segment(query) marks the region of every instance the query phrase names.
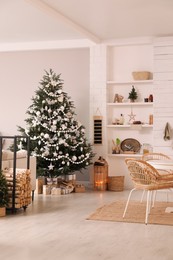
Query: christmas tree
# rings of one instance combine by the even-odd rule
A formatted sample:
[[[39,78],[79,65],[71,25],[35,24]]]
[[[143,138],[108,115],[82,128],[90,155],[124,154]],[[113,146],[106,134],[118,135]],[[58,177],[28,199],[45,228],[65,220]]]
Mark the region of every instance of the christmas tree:
[[[137,93],[134,86],[132,86],[132,89],[130,93],[129,92],[129,97],[128,98],[132,101],[134,102],[138,97]]]
[[[38,90],[36,90],[36,95],[32,98],[33,104],[26,110],[29,117],[25,120],[26,124],[26,128],[19,127],[20,132],[30,137],[32,155],[37,156],[37,166],[39,175],[44,175],[55,176],[71,174],[76,171],[84,169],[91,164],[93,155],[91,146],[85,137],[85,127],[76,119],[76,115],[74,111],[74,105],[67,93],[63,92],[63,80],[60,79],[61,74],[57,75],[50,68],[49,72],[45,71],[45,74],[39,85]],[[25,146],[25,140],[22,140],[21,149]]]

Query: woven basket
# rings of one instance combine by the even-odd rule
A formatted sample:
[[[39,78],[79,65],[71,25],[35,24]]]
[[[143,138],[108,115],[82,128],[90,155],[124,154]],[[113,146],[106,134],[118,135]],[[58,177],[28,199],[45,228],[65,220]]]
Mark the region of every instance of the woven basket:
[[[136,80],[149,80],[151,75],[151,73],[147,71],[140,71],[136,72],[132,72],[133,79]]]
[[[111,176],[113,177],[108,177],[108,190],[111,191],[123,191],[124,189],[124,176]]]

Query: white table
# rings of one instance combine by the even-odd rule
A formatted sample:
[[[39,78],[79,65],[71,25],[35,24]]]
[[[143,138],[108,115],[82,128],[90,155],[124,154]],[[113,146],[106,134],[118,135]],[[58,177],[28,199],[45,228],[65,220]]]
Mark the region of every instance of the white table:
[[[148,160],[147,163],[148,163],[158,170],[163,170],[170,171],[171,174],[171,170],[173,174],[173,160]],[[169,213],[173,213],[173,207],[167,207],[165,210],[165,212]],[[171,188],[170,190],[172,190]]]
[[[173,171],[173,160],[148,160],[147,163],[148,163],[158,170],[169,170]]]

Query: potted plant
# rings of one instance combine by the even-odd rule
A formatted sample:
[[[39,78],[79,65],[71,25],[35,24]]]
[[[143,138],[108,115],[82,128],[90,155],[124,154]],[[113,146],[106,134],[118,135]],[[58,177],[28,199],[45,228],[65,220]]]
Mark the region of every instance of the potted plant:
[[[113,151],[113,154],[119,154],[121,149],[120,148],[120,144],[121,142],[119,138],[116,138],[115,142],[114,140],[112,140],[114,145],[113,149],[112,153]]]
[[[8,205],[9,200],[8,191],[7,181],[5,176],[4,175],[2,169],[0,172],[0,217],[3,216],[7,215],[6,214],[6,208]]]
[[[131,102],[133,102],[138,98],[137,91],[136,91],[134,86],[132,86],[132,89],[130,93],[129,94],[128,100],[129,98]]]

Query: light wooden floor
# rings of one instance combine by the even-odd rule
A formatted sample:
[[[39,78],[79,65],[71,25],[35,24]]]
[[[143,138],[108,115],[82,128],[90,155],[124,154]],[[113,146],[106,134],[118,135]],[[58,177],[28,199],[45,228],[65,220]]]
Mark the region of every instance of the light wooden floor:
[[[167,226],[136,224],[95,221],[86,220],[86,217],[90,215],[97,208],[108,202],[112,202],[119,199],[126,199],[128,195],[128,191],[120,192],[97,192],[89,191],[85,193],[72,193],[68,195],[56,196],[50,196],[36,195],[33,204],[29,206],[25,213],[22,209],[15,215],[9,215],[0,219],[0,260],[80,260],[132,260],[173,260],[173,227]],[[161,196],[167,197],[163,193]]]

